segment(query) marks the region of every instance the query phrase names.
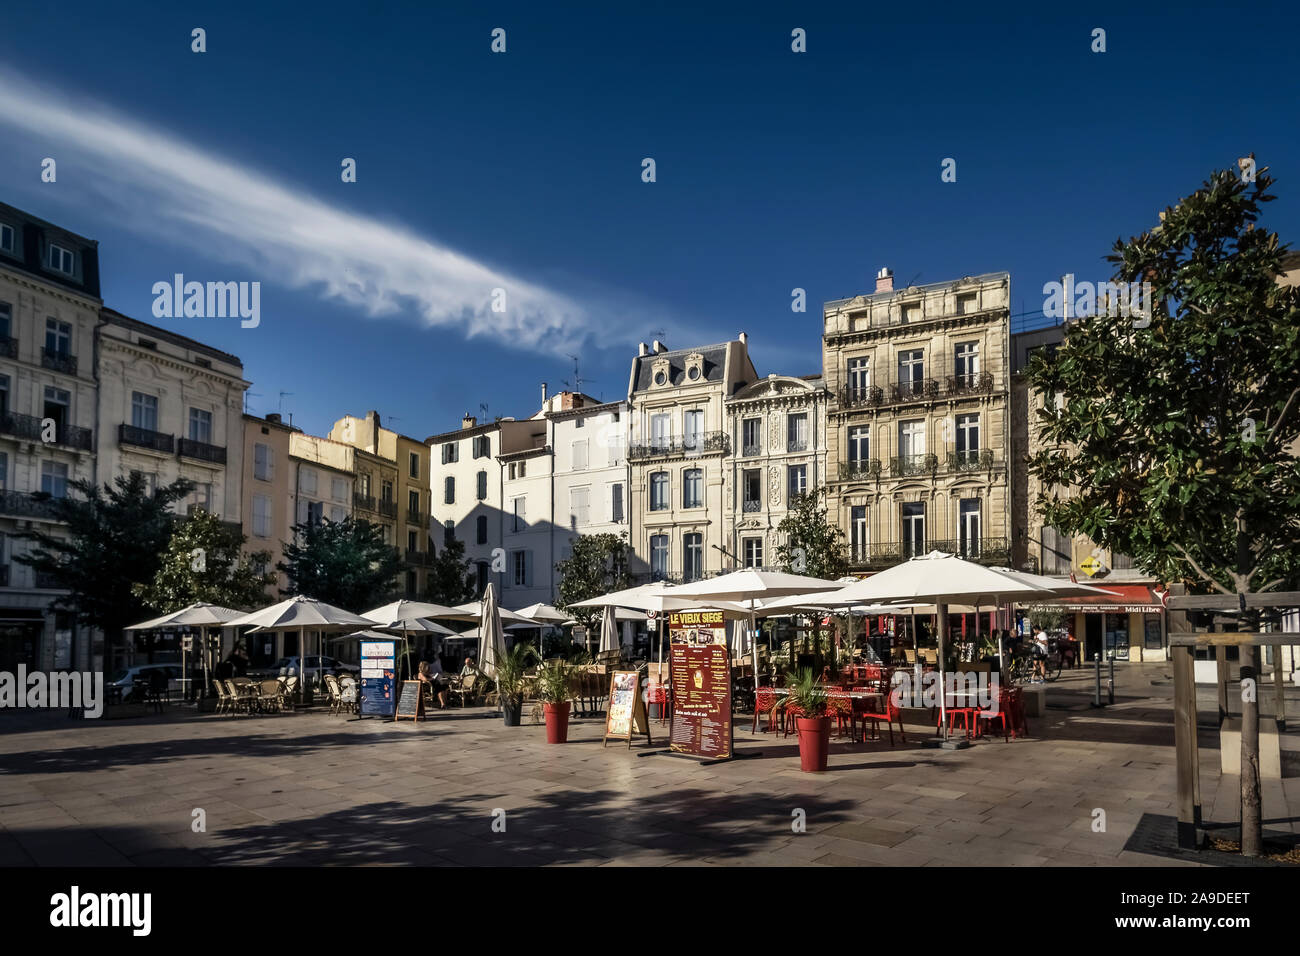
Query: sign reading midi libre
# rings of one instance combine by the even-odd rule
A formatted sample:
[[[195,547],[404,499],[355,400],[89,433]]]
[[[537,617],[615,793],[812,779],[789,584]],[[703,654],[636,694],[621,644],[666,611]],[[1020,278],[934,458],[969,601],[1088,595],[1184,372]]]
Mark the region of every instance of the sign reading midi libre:
[[[669,619],[670,676],[673,700],[670,748],[673,752],[709,759],[726,759],[732,756],[733,745],[732,732],[730,659],[723,612],[714,610],[672,612]]]
[[[396,641],[377,640],[361,642],[361,715],[378,716],[393,718],[395,711],[396,698],[395,685]]]

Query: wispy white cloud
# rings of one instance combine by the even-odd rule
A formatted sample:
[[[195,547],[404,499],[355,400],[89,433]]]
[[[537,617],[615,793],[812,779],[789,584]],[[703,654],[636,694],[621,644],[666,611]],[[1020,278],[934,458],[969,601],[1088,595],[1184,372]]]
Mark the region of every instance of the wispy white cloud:
[[[469,338],[484,336],[506,345],[538,349],[558,355],[577,350],[593,328],[593,309],[569,296],[494,268],[401,226],[390,224],[330,203],[252,168],[198,147],[93,102],[80,101],[0,71],[0,129],[18,130],[48,146],[59,163],[60,183],[71,181],[72,169],[94,170],[96,187],[131,217],[130,227],[192,247],[211,257],[244,264],[262,274],[251,277],[319,291],[322,295],[373,316],[415,315],[428,325],[459,329]],[[492,310],[495,289],[505,289],[505,312]],[[158,262],[160,277],[169,277],[168,264]]]

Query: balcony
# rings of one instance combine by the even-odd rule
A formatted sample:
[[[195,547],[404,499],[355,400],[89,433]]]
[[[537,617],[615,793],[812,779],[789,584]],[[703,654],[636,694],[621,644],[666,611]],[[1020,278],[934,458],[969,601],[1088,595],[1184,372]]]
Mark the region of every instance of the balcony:
[[[630,444],[627,456],[630,462],[657,458],[678,457],[717,453],[726,454],[730,451],[729,435],[724,432],[707,432],[686,438],[669,438],[653,439],[649,442]]]
[[[1010,566],[1011,560],[1009,539],[1004,537],[974,537],[965,539],[951,539],[930,541],[926,550],[936,550],[955,555],[964,559],[986,565]]]
[[[76,375],[78,366],[76,357],[66,353],[42,347],[41,358],[42,367],[70,375]]]
[[[838,408],[848,410],[937,400],[941,398],[958,398],[994,394],[996,378],[991,372],[946,371],[942,379],[936,379],[928,371],[919,376],[887,382],[882,386],[842,386],[838,393]]]
[[[994,387],[994,376],[989,372],[967,372],[961,371],[947,376],[945,380],[945,393],[949,396],[955,397],[967,395],[992,394]]]
[[[761,456],[762,452],[762,448],[761,444],[749,444],[742,447],[742,457],[748,458]]]
[[[841,462],[839,466],[839,475],[841,481],[879,480],[882,473],[882,462],[878,459],[874,458],[856,461]]]
[[[917,476],[925,474],[933,474],[938,469],[938,457],[934,455],[921,454],[917,455],[900,456],[892,458],[890,468],[892,477],[900,477]]]
[[[992,449],[972,449],[974,450],[950,451],[947,456],[947,469],[951,471],[967,472],[990,468],[994,465],[994,455]]]
[[[13,359],[17,359],[18,343],[16,339],[9,337],[0,337],[0,356]]]
[[[358,493],[354,493],[353,498],[353,503],[355,508],[373,512],[376,510],[376,500],[371,496],[365,495]]]
[[[787,444],[787,453],[798,453],[807,452],[809,444],[805,438],[804,440],[790,440]]]
[[[175,448],[174,436],[167,434],[122,423],[119,427],[119,444],[135,446],[169,454],[173,452]]]
[[[429,556],[427,552],[408,548],[405,551],[405,560],[407,564],[419,566],[426,566],[429,562]]]
[[[207,443],[191,439],[181,438],[179,442],[179,454],[184,457],[206,462],[224,465],[227,459],[227,452],[225,447],[212,445]]]
[[[383,516],[394,519],[397,519],[398,510],[396,502],[390,499],[380,499],[378,503],[378,512]]]
[[[44,442],[44,420],[35,416],[17,413],[6,413],[0,416],[0,432],[34,442]],[[54,444],[85,451],[93,450],[92,431],[76,426],[64,425],[56,428],[55,433]]]
[[[420,527],[424,527],[428,516],[420,510],[407,509],[406,514],[406,520],[407,524],[414,525]]]
[[[878,387],[868,386],[863,387],[845,386],[840,389],[839,403],[841,408],[854,408],[880,406],[884,401],[884,390]]]
[[[742,511],[746,513],[752,513],[761,511],[763,506],[761,499],[745,499],[742,504]]]
[[[44,493],[27,493],[12,491],[2,491],[0,495],[0,514],[17,517],[52,519],[54,513],[51,496]]]

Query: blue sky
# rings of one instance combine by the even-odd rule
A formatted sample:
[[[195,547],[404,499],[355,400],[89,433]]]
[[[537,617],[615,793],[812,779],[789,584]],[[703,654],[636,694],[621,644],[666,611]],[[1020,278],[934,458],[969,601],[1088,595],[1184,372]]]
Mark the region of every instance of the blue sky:
[[[0,16],[0,198],[100,241],[104,301],[239,355],[253,384],[250,410],[293,412],[295,423],[320,434],[337,417],[377,408],[394,428],[418,437],[455,427],[462,413],[527,416],[536,410],[541,382],[562,389],[578,354],[585,390],[608,400],[624,395],[635,344],[663,333],[671,348],[720,341],[747,330],[759,373],[820,371],[820,302],[871,290],[876,269],[892,266],[898,283],[937,281],[1002,269],[1012,272],[1014,314],[1042,309],[1042,285],[1066,272],[1094,281],[1110,275],[1103,258],[1116,238],[1146,230],[1161,209],[1252,149],[1280,181],[1264,224],[1292,242],[1300,231],[1294,7],[1186,5],[1155,14],[1109,5],[760,4],[656,5],[497,3],[468,5],[320,2],[311,16],[238,1],[215,4],[6,3]],[[196,280],[260,280],[261,325],[247,330],[231,319],[153,319],[151,286],[179,271]],[[495,315],[486,305],[494,288],[505,288],[509,312]],[[39,182],[43,157],[59,160],[57,184]],[[207,53],[190,52],[191,28],[207,30]],[[342,158],[357,159],[358,182],[340,182]],[[790,52],[793,28],[806,29],[808,53]],[[507,53],[489,52],[494,27],[506,29]],[[807,290],[808,312],[790,312],[794,287]],[[1090,52],[1093,28],[1106,29],[1106,53]],[[642,158],[655,158],[657,182],[641,182]],[[941,182],[940,163],[955,158],[957,182]]]

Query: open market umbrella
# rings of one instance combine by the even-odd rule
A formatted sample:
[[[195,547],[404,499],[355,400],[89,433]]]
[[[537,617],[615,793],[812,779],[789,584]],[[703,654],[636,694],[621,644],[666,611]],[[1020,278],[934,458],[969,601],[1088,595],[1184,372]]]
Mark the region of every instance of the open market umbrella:
[[[513,613],[539,624],[559,624],[568,620],[568,616],[553,606],[542,603],[537,603],[527,607],[519,609]]]
[[[402,599],[362,613],[364,617],[380,628],[402,636],[404,652],[409,655],[409,636],[411,632],[433,633],[443,635],[450,635],[456,633],[450,628],[433,622],[430,618],[441,617],[453,619],[457,613],[456,609],[443,605]]]
[[[444,619],[475,623],[480,623],[482,619],[485,601],[479,600],[465,603],[452,608],[452,614],[442,615]],[[500,607],[498,602],[497,611],[503,623],[534,622],[516,612]]]
[[[202,645],[204,676],[204,696],[206,697],[208,678],[208,662],[207,633],[209,627],[222,627],[228,625],[233,619],[241,616],[245,612],[204,602],[198,602],[181,609],[141,623],[127,627],[125,630],[138,630],[142,631],[184,626],[199,628]]]
[[[305,644],[307,630],[315,631],[321,636],[318,640],[317,680],[320,674],[319,650],[324,634],[352,631],[371,627],[374,622],[316,599],[300,595],[226,622],[227,626],[250,626],[256,631],[296,630],[299,634],[300,682],[305,684],[306,656]]]

